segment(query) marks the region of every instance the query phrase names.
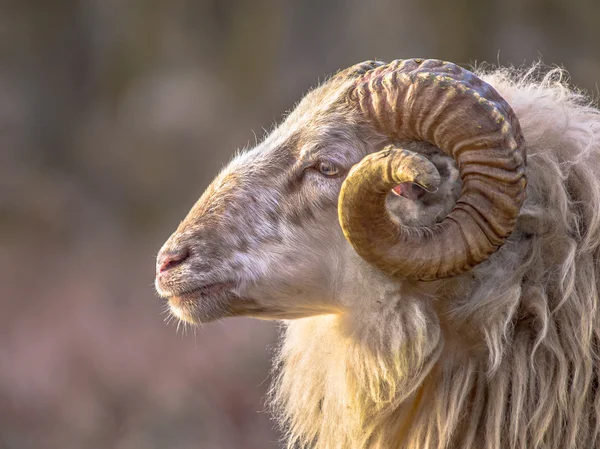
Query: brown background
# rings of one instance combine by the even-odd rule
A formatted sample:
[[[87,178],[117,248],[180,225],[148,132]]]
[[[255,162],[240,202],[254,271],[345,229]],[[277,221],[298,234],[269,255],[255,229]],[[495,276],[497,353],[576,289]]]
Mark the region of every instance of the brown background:
[[[546,64],[562,64],[570,70],[574,82],[597,96],[600,77],[600,2],[596,0],[377,0],[373,1],[211,0],[0,0],[0,449],[59,448],[136,448],[267,449],[279,446],[262,398],[268,386],[269,356],[275,345],[276,325],[239,318],[185,333],[163,322],[163,304],[154,294],[152,284],[156,252],[234,149],[252,145],[308,88],[329,73],[363,60],[429,56],[467,64],[477,61],[522,65],[542,57]]]

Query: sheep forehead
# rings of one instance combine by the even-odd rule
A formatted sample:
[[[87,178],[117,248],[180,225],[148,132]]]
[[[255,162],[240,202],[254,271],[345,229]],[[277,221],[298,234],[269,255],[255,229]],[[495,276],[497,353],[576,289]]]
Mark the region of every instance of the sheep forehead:
[[[221,176],[267,177],[271,180],[279,174],[283,169],[292,167],[294,163],[306,157],[316,148],[335,143],[335,140],[349,140],[355,137],[342,125],[346,117],[343,108],[338,107],[345,91],[341,84],[332,80],[327,83],[309,92],[290,113],[283,122],[266,137],[264,141],[251,150],[238,154],[226,167]]]

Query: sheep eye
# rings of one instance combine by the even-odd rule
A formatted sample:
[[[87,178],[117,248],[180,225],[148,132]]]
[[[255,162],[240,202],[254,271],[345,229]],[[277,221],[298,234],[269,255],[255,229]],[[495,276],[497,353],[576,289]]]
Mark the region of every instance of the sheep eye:
[[[322,175],[327,176],[335,176],[339,174],[339,169],[332,163],[328,161],[322,161],[317,164],[317,169]]]

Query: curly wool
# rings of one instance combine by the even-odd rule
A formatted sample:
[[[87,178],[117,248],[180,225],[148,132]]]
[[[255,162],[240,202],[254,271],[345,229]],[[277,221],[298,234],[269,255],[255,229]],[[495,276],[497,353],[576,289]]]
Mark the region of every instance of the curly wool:
[[[309,447],[317,449],[358,448],[564,449],[600,447],[600,395],[597,391],[600,373],[600,330],[597,287],[600,277],[600,113],[584,95],[569,88],[564,70],[556,69],[544,73],[537,66],[525,72],[512,69],[479,71],[480,77],[497,89],[513,108],[519,118],[527,144],[528,181],[527,196],[515,232],[497,253],[468,273],[457,278],[420,285],[408,284],[388,303],[372,309],[358,307],[355,314],[324,315],[287,322],[270,399],[286,436],[288,448]]]

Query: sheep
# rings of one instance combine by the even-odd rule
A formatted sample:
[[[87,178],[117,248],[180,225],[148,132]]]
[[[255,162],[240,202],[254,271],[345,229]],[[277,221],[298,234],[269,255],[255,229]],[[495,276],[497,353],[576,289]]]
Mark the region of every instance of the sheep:
[[[168,300],[171,313],[187,323],[205,323],[236,315],[284,321],[283,339],[274,363],[274,381],[269,399],[289,448],[350,449],[367,448],[556,449],[600,447],[600,327],[598,305],[600,263],[600,112],[583,94],[568,87],[563,70],[477,69],[476,74],[445,61],[410,59],[390,62],[368,61],[339,72],[306,95],[284,121],[257,146],[236,156],[218,175],[158,253],[156,290]]]

